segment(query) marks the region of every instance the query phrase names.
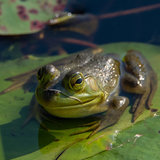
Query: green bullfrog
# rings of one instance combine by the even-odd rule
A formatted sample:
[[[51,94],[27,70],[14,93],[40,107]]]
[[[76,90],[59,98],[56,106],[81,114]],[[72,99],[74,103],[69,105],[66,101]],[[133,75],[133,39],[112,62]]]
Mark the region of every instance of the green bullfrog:
[[[130,102],[130,100],[133,102],[131,110],[132,115],[132,122],[134,122],[142,112],[146,109],[150,109],[152,99],[157,87],[157,78],[156,74],[148,62],[140,52],[133,50],[129,50],[126,54],[122,60],[121,60],[117,54],[95,54],[88,52],[81,52],[72,56],[56,62],[54,64],[49,64],[39,69],[37,75],[38,81],[38,85],[36,89],[36,98],[38,102],[42,107],[46,111],[51,115],[58,117],[65,118],[84,118],[89,116],[98,114],[103,113],[102,118],[95,124],[91,127],[88,128],[93,130],[92,135],[101,130],[116,123],[118,121]],[[129,97],[123,95],[130,95]]]

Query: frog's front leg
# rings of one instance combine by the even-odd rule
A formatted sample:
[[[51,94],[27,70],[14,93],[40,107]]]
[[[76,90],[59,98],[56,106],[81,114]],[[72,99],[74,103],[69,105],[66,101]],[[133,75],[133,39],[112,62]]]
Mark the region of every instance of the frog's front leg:
[[[157,87],[157,77],[155,73],[149,63],[143,56],[142,54],[136,51],[132,50],[129,50],[124,58],[124,61],[125,73],[122,79],[121,83],[123,90],[131,93],[135,93],[136,100],[135,101],[132,107],[132,111],[133,115],[132,121],[134,122],[143,111],[146,107],[146,109],[150,109],[150,107],[152,99]]]
[[[109,98],[106,103],[100,105],[104,105],[98,107],[104,107],[108,108],[108,109],[104,115],[100,117],[100,120],[92,122],[88,124],[84,124],[83,126],[88,126],[88,127],[80,131],[72,133],[71,135],[76,135],[82,133],[89,132],[87,131],[92,131],[90,135],[87,137],[89,138],[101,130],[110,126],[114,124],[118,121],[125,110],[129,103],[129,102],[128,98],[119,96],[115,96],[110,98]]]
[[[127,107],[129,103],[129,99],[125,97],[119,96],[115,96],[111,98],[107,101],[108,102],[102,105],[106,105],[108,108],[107,112],[105,114],[101,119],[96,127],[93,131],[89,136],[90,137],[92,136],[99,131],[110,126],[111,126],[117,122],[120,118],[123,113]]]

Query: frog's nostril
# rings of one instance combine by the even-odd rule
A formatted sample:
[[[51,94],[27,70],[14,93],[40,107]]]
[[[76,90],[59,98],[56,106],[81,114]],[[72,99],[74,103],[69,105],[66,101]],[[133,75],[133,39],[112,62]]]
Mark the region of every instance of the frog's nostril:
[[[45,99],[49,100],[55,96],[57,96],[61,93],[59,92],[61,91],[53,89],[49,89],[45,91],[44,92]]]

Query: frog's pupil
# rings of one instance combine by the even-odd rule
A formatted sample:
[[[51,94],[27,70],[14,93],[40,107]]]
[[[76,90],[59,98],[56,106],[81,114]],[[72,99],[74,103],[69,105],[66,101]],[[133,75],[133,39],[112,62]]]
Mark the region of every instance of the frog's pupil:
[[[79,78],[76,82],[76,84],[80,84],[82,82],[82,78]]]

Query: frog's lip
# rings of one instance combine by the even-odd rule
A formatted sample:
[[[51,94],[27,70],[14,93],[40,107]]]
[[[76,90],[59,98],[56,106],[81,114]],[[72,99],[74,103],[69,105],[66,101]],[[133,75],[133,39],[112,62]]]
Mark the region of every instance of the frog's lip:
[[[103,97],[99,96],[98,96],[93,99],[87,101],[82,104],[80,103],[72,105],[64,106],[55,107],[57,106],[51,106],[45,107],[45,110],[52,115],[57,117],[66,118],[79,118],[84,117],[98,113],[102,111],[106,110],[106,107],[104,110],[104,107],[97,107],[97,105],[102,104],[100,103],[104,101]]]
[[[76,104],[70,105],[65,105],[61,104],[61,106],[52,106],[44,107],[50,109],[52,108],[54,110],[68,109],[77,108],[81,108],[86,107],[97,104],[103,101],[103,97],[102,94],[100,95],[94,96],[94,97],[88,100],[83,102],[83,101]]]

